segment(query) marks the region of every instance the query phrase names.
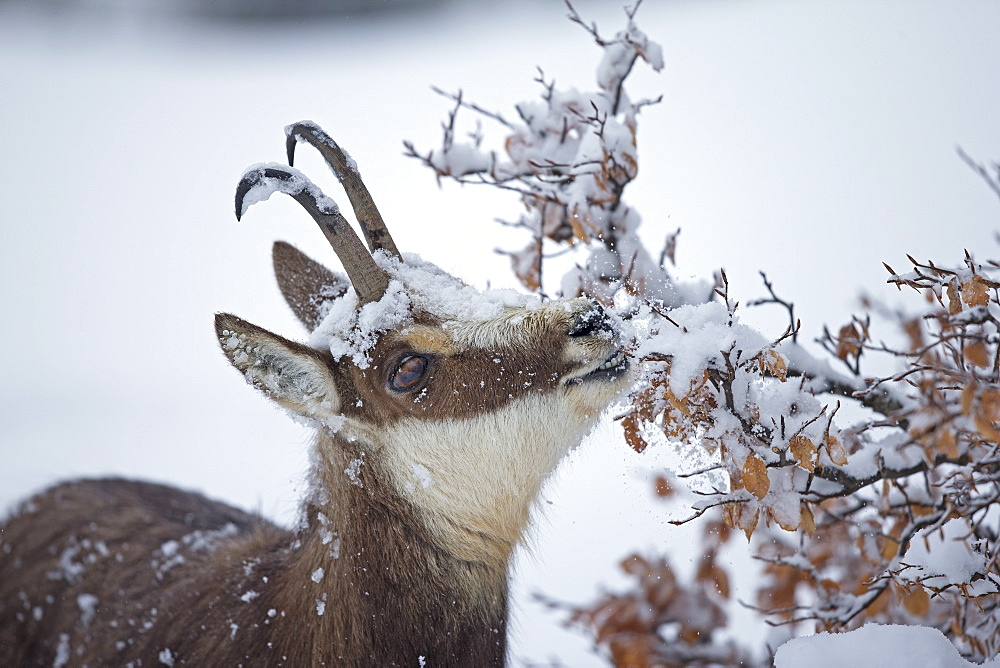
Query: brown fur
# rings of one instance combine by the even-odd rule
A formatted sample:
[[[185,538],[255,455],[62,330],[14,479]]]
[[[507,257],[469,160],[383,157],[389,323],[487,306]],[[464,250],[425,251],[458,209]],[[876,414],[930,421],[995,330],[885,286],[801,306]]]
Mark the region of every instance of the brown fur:
[[[306,507],[306,525],[293,533],[203,496],[154,484],[110,479],[64,483],[31,499],[0,531],[0,666],[50,666],[62,655],[66,665],[157,665],[165,649],[176,665],[221,666],[419,665],[420,656],[430,665],[502,665],[505,651],[506,574],[481,564],[454,559],[414,531],[413,510],[381,485],[372,465],[359,469],[357,486],[342,474],[350,448],[323,438],[317,446],[327,455],[325,478],[339,482]],[[86,612],[80,596],[97,596],[90,614]],[[215,543],[201,548],[207,532],[215,532]]]
[[[342,295],[349,288],[349,282],[299,251],[288,243],[279,241],[272,246],[272,262],[280,290],[290,308],[310,331],[318,326],[324,315],[323,306],[326,302]]]

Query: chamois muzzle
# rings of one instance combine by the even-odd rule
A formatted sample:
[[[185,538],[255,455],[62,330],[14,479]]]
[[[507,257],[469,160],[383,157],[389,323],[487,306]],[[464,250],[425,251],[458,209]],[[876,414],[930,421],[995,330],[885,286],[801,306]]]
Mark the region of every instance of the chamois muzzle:
[[[574,337],[598,335],[604,333],[611,335],[616,334],[618,330],[604,308],[597,301],[591,300],[591,308],[576,315],[568,332],[569,336]]]

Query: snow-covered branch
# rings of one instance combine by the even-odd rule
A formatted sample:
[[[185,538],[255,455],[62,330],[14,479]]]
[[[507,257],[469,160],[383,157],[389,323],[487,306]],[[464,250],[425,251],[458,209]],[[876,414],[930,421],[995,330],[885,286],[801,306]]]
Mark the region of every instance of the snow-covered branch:
[[[704,525],[703,568],[691,583],[680,583],[666,559],[633,557],[622,568],[637,581],[634,590],[573,609],[571,622],[586,627],[619,665],[696,665],[751,660],[743,649],[717,639],[726,617],[710,590],[721,591],[726,571],[714,561],[720,545],[741,531],[765,565],[755,607],[770,621],[797,628],[808,621],[825,630],[848,630],[868,621],[930,625],[942,629],[965,655],[984,659],[999,652],[1000,514],[1000,262],[977,263],[969,253],[957,268],[909,259],[912,269],[900,274],[889,268],[889,284],[917,291],[924,299],[915,311],[875,313],[901,335],[902,345],[890,346],[875,338],[872,314],[859,316],[835,330],[824,328],[815,354],[797,338],[802,330],[793,307],[763,275],[767,295],[749,306],[777,305],[789,313],[786,331],[767,335],[745,324],[724,271],[710,281],[680,282],[665,267],[676,251],[676,232],[656,257],[647,250],[636,233],[642,220],[623,195],[638,173],[637,129],[640,109],[657,100],[632,101],[625,83],[639,60],[658,70],[663,66],[662,49],[635,25],[636,7],[626,10],[626,27],[608,39],[570,5],[570,20],[582,26],[601,50],[594,91],[563,89],[538,69],[539,99],[517,104],[513,115],[486,110],[458,93],[444,94],[453,102],[438,148],[421,151],[407,142],[407,153],[434,171],[437,178],[516,192],[525,210],[513,225],[532,234],[525,248],[509,253],[513,272],[529,290],[544,293],[549,249],[572,249],[584,256],[558,283],[563,296],[586,295],[615,307],[636,344],[627,352],[644,370],[619,421],[627,444],[638,451],[698,443],[711,463],[657,488],[664,495],[674,483],[691,488],[697,498],[687,519]],[[498,126],[505,135],[499,146],[488,149],[481,121]],[[457,128],[460,113],[476,115],[476,128],[461,140]],[[877,355],[896,368],[886,376],[866,372]],[[991,174],[962,155],[992,185]]]

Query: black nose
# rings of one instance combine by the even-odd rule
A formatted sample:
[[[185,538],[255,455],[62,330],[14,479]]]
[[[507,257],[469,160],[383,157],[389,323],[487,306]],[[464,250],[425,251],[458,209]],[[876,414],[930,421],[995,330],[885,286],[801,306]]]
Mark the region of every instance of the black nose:
[[[592,301],[589,309],[575,315],[573,322],[567,334],[572,337],[583,336],[590,336],[602,333],[610,333],[616,330],[610,317],[602,306],[597,301]]]

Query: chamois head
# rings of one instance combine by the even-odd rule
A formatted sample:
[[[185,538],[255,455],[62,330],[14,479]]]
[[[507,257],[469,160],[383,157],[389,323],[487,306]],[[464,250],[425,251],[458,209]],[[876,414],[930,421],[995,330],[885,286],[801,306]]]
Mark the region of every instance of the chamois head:
[[[274,265],[282,292],[300,320],[312,332],[309,345],[295,343],[226,313],[216,317],[217,336],[227,357],[252,385],[288,410],[321,427],[314,463],[317,490],[364,484],[363,473],[410,510],[430,539],[461,559],[503,566],[521,535],[542,482],[568,450],[580,442],[604,409],[626,388],[631,374],[617,327],[599,304],[583,298],[545,302],[506,291],[480,292],[416,256],[400,255],[351,159],[318,126],[305,122],[286,127],[289,164],[297,141],[307,142],[319,149],[346,190],[368,245],[367,250],[332,201],[298,171],[279,164],[255,165],[245,172],[236,194],[236,217],[277,190],[295,198],[316,220],[342,262],[348,278],[341,278],[286,244],[275,244]],[[349,467],[325,466],[324,461],[351,461]]]

